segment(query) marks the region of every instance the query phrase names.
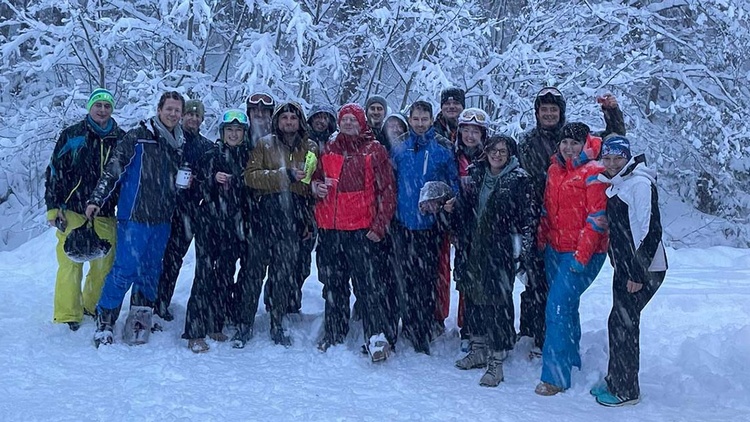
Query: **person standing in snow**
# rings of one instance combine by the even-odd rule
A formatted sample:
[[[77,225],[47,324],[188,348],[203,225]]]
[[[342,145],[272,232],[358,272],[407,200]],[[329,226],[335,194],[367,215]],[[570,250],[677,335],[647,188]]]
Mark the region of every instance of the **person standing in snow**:
[[[383,137],[382,128],[384,119],[388,112],[389,107],[387,101],[384,97],[377,95],[373,95],[366,100],[364,108],[366,112],[367,122],[376,139],[383,144]]]
[[[251,130],[249,138],[253,147],[256,146],[259,140],[271,133],[272,119],[272,115],[275,109],[276,103],[273,97],[269,94],[262,92],[256,92],[247,98],[246,103],[246,113],[250,120],[250,126]]]
[[[440,95],[441,110],[436,117],[433,126],[436,133],[449,140],[452,147],[456,145],[458,134],[458,118],[465,108],[465,90],[454,87],[450,87],[443,90]],[[451,271],[450,254],[450,237],[449,233],[443,233],[440,250],[438,278],[436,288],[436,302],[434,331],[439,334],[445,330],[444,321],[449,316],[450,306]]]
[[[618,135],[612,135],[604,139],[601,156],[605,170],[598,179],[607,185],[607,216],[609,223],[609,256],[614,269],[613,284],[613,305],[608,322],[609,348],[608,375],[590,390],[600,405],[612,407],[639,403],[640,393],[638,378],[640,347],[640,314],[664,281],[668,264],[662,241],[662,233],[655,171],[647,167],[644,155],[632,156],[628,139]]]
[[[124,338],[134,344],[146,343],[151,327],[151,319],[157,295],[158,282],[162,268],[161,262],[170,232],[170,224],[177,197],[176,177],[178,169],[183,160],[183,133],[179,124],[185,104],[183,96],[174,90],[163,94],[158,103],[156,116],[146,121],[141,121],[138,127],[128,132],[122,141],[118,143],[88,201],[85,217],[92,219],[105,207],[110,207],[114,201],[113,193],[120,187],[120,194],[117,203],[117,239],[114,263],[111,271],[106,277],[101,297],[97,305],[97,329],[94,339],[96,345],[112,343],[115,323],[125,294],[133,286],[133,295],[143,297],[143,306],[132,306],[128,320],[138,324],[124,330]]]
[[[456,287],[465,297],[465,320],[471,332],[471,347],[469,353],[454,365],[465,370],[487,366],[487,370],[479,382],[481,386],[496,387],[503,379],[503,362],[515,345],[513,287],[516,271],[514,252],[514,236],[517,232],[521,237],[521,261],[529,256],[534,247],[534,232],[537,226],[528,174],[518,165],[516,141],[508,136],[496,135],[486,140],[483,157],[468,168],[471,189],[463,190],[457,217],[464,229],[466,242],[461,249],[466,258],[465,268],[461,277],[456,279]]]
[[[244,330],[250,332],[238,334],[238,340],[244,343],[251,337],[254,318],[258,305],[262,277],[246,266],[260,267],[250,256],[249,246],[251,233],[246,232],[250,193],[242,178],[244,169],[250,155],[249,120],[246,114],[239,110],[228,110],[223,113],[219,129],[220,139],[207,154],[198,174],[202,199],[198,211],[202,217],[202,224],[196,227],[196,273],[187,307],[184,337],[189,340],[188,346],[191,351],[198,353],[209,351],[209,347],[205,340],[206,336],[216,341],[226,341],[227,337],[222,331],[229,307],[230,288],[233,284],[237,260],[241,261],[238,283],[240,291],[249,290],[247,297],[255,302],[247,304],[248,309],[240,310],[252,317],[247,321],[235,314],[238,332]],[[241,279],[249,275],[253,275],[246,280]]]
[[[112,94],[106,89],[98,88],[90,94],[86,107],[88,113],[84,120],[64,129],[58,138],[45,174],[45,201],[47,209],[47,219],[50,225],[57,228],[56,234],[58,241],[56,252],[58,267],[55,288],[53,322],[66,323],[72,331],[78,330],[84,314],[94,316],[104,280],[113,263],[115,253],[112,249],[107,255],[89,262],[89,269],[82,292],[83,264],[72,261],[64,252],[64,244],[71,231],[86,224],[85,212],[88,199],[95,187],[113,150],[125,134],[112,116],[115,103]],[[115,245],[115,210],[114,201],[103,208],[94,221],[94,229],[98,236]]]
[[[276,344],[291,346],[291,340],[282,326],[283,318],[288,312],[290,297],[299,289],[298,284],[302,242],[309,240],[313,232],[313,223],[309,177],[306,173],[307,162],[317,161],[317,144],[308,139],[305,116],[301,106],[291,101],[280,105],[274,113],[272,120],[272,133],[260,140],[253,150],[244,173],[244,182],[256,192],[263,236],[267,246],[266,257],[259,257],[264,264],[269,263],[267,284],[269,293],[269,309],[271,316],[271,337]]]
[[[455,151],[461,190],[462,199],[471,194],[474,187],[468,169],[473,162],[483,157],[484,144],[488,136],[489,118],[483,110],[476,108],[468,108],[461,112],[458,119],[458,133],[456,141]],[[471,234],[468,230],[464,230],[463,222],[454,218],[454,240],[455,244],[454,273],[454,280],[458,283],[465,276],[469,242]],[[463,294],[459,292],[459,303],[457,321],[460,331],[463,352],[468,352],[470,347],[470,329],[464,317],[465,303]]]
[[[556,151],[561,129],[566,122],[566,109],[567,103],[563,95],[557,88],[548,86],[541,89],[534,98],[534,111],[536,126],[519,138],[519,158],[521,167],[529,173],[535,197],[535,203],[542,205],[550,159]],[[544,265],[544,258],[541,253],[533,255],[524,269],[527,282],[521,295],[519,335],[533,338],[534,343],[530,353],[531,358],[540,357],[545,337],[545,307],[549,290]],[[598,98],[607,128],[597,136],[603,137],[611,133],[626,134],[623,115],[614,96],[609,94]]]
[[[324,352],[331,346],[343,343],[349,329],[349,316],[350,280],[361,310],[366,348],[374,362],[385,360],[396,337],[389,323],[387,301],[388,286],[381,277],[381,270],[386,267],[387,257],[382,248],[389,224],[395,210],[395,183],[392,169],[387,151],[376,139],[367,124],[364,109],[356,104],[346,104],[339,112],[340,133],[324,148],[321,156],[314,189],[319,200],[314,210],[319,232],[317,259],[319,279],[324,284],[323,295],[325,302],[325,335],[318,348]]]
[[[541,381],[534,390],[538,395],[548,396],[556,394],[570,387],[572,367],[581,367],[579,348],[581,333],[579,311],[580,297],[593,281],[603,265],[607,248],[606,197],[604,191],[607,186],[596,179],[604,169],[596,160],[601,148],[601,139],[591,135],[589,127],[582,123],[567,123],[561,130],[558,151],[552,158],[545,190],[543,210],[539,226],[537,242],[539,249],[544,249],[545,265],[550,290],[546,306],[546,337],[543,348]]]
[[[159,316],[166,321],[172,321],[174,318],[169,309],[176,285],[177,279],[185,256],[194,237],[195,228],[198,223],[198,215],[197,208],[201,197],[198,184],[193,182],[187,188],[178,190],[177,204],[171,220],[171,227],[169,240],[167,244],[162,262],[162,272],[159,280],[155,314]],[[204,119],[205,110],[201,100],[187,100],[181,125],[185,139],[183,150],[183,164],[197,173],[202,158],[207,151],[211,149],[212,142],[200,134],[200,128]]]
[[[443,231],[438,224],[438,219],[446,217],[440,210],[436,213],[422,213],[419,206],[420,189],[429,181],[440,181],[450,186],[454,196],[459,192],[458,174],[452,147],[448,140],[437,134],[432,126],[432,107],[427,101],[417,101],[410,108],[409,116],[410,130],[392,146],[391,155],[397,183],[397,211],[392,227],[401,313],[404,335],[412,341],[416,352],[430,354],[430,343],[435,336],[433,329],[435,321],[436,296],[440,247],[443,237]],[[445,203],[444,212],[451,212],[456,201],[455,197]]]

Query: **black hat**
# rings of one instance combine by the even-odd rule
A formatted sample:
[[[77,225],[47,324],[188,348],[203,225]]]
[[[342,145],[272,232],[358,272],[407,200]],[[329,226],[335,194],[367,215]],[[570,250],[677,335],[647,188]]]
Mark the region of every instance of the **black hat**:
[[[558,141],[559,142],[567,138],[573,139],[585,145],[589,132],[590,134],[590,128],[586,124],[579,122],[573,122],[567,124],[562,127]]]
[[[456,101],[460,103],[465,108],[465,90],[455,87],[450,87],[445,89],[441,93],[441,98],[440,102],[441,106],[446,102],[451,99]]]
[[[386,99],[384,97],[377,95],[373,95],[366,100],[364,109],[367,110],[372,103],[377,103],[381,104],[386,111],[387,113],[388,108],[388,104]]]
[[[64,245],[64,251],[67,257],[73,261],[78,263],[82,263],[104,257],[111,250],[111,243],[108,241],[99,237],[94,230],[93,223],[89,222],[82,226],[73,230],[66,238]]]
[[[565,121],[566,105],[566,101],[560,90],[555,87],[548,86],[543,88],[538,92],[534,102],[534,107],[535,113],[537,113],[541,104],[550,104],[557,105],[560,110],[560,121],[563,125]]]

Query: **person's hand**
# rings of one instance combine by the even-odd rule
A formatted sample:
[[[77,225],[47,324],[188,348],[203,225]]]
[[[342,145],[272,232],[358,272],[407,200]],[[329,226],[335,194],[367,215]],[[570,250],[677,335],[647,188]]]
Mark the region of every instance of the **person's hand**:
[[[317,198],[322,199],[324,199],[327,195],[329,191],[329,186],[324,183],[317,181],[312,183],[312,187],[313,191]]]
[[[99,206],[93,204],[89,204],[85,210],[85,214],[88,220],[91,220],[97,216],[100,210]]]
[[[447,201],[443,206],[443,208],[446,212],[451,213],[453,212],[454,206],[456,202],[456,198],[454,197]]]
[[[298,169],[294,168],[296,169],[291,169],[291,173],[295,181],[298,182],[305,178],[306,174],[304,170]]]
[[[63,222],[63,223],[67,223],[67,221],[63,214],[62,210],[58,209],[57,212],[56,217],[52,219],[48,220],[48,224],[52,227],[57,227],[58,225],[57,221],[59,220]]]
[[[607,109],[613,109],[618,108],[618,103],[616,97],[612,94],[608,93],[596,99],[599,104],[600,104],[602,108]]]
[[[631,281],[633,280],[628,280],[626,286],[628,292],[631,293],[635,293],[639,291],[643,288],[643,283],[638,283]]]
[[[232,175],[227,173],[221,172],[217,172],[215,176],[215,180],[220,184],[228,184],[231,179]]]
[[[382,239],[382,238],[372,231],[368,231],[367,235],[366,233],[366,238],[376,243],[380,242]]]

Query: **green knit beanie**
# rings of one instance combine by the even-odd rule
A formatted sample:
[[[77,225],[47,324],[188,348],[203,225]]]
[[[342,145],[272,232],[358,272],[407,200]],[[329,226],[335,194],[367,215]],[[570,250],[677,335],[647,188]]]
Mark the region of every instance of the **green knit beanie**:
[[[115,105],[113,96],[110,91],[103,88],[96,88],[91,94],[88,100],[87,105],[87,111],[90,111],[91,107],[98,101],[101,101],[109,103],[114,111]]]

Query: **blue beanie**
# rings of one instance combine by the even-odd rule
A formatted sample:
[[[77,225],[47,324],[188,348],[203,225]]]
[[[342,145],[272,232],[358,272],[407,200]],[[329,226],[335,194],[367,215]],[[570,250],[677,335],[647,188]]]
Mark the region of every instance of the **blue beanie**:
[[[601,155],[603,157],[609,155],[618,155],[623,157],[629,160],[632,156],[630,148],[630,143],[628,139],[623,136],[619,135],[610,135],[605,138],[602,146]]]
[[[90,111],[91,107],[98,101],[108,102],[114,111],[115,105],[113,96],[111,92],[103,88],[97,88],[91,93],[87,103],[87,111]]]

